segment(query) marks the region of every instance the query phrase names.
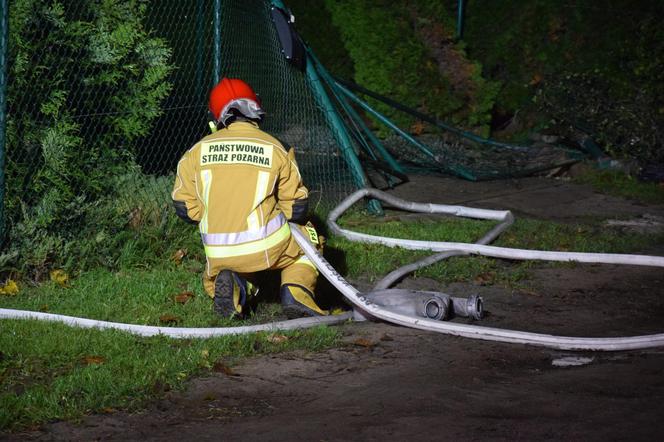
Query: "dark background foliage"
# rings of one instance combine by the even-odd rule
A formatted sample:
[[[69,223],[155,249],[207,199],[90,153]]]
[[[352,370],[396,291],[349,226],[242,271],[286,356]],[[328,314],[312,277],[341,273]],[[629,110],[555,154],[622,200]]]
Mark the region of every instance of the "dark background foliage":
[[[550,0],[516,1],[466,0],[463,40],[455,41],[457,1],[409,0],[390,2],[379,0],[344,1],[322,0],[292,0],[288,3],[295,13],[298,28],[326,65],[338,76],[352,79],[369,88],[433,115],[479,133],[506,139],[523,139],[532,131],[548,131],[572,138],[580,131],[592,136],[608,154],[621,159],[635,159],[642,164],[664,161],[661,147],[664,124],[664,30],[660,22],[664,14],[664,3],[659,1],[621,0],[563,2]]]

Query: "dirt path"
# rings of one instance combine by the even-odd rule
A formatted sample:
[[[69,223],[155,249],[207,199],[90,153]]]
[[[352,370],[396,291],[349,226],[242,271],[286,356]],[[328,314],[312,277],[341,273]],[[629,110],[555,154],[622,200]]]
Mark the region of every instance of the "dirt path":
[[[458,338],[367,321],[343,326],[344,345],[321,353],[297,352],[249,359],[234,367],[232,375],[217,373],[192,381],[186,393],[174,393],[139,414],[119,413],[91,416],[80,423],[52,423],[35,432],[11,435],[10,439],[25,440],[314,440],[318,441],[379,440],[659,440],[664,429],[664,349],[611,353],[576,353]],[[542,264],[533,271],[528,290],[521,292],[498,287],[454,284],[445,289],[456,296],[473,292],[483,295],[489,314],[481,325],[577,336],[615,336],[664,332],[664,273],[659,269],[619,266],[582,265],[561,267]],[[394,193],[407,199],[513,210],[517,214],[549,219],[610,218],[639,218],[645,213],[664,217],[664,207],[646,206],[593,193],[588,187],[536,178],[497,183],[471,183],[425,177],[396,189]],[[422,278],[404,281],[403,287],[434,289],[436,282]],[[654,244],[648,252],[664,255],[664,244]]]

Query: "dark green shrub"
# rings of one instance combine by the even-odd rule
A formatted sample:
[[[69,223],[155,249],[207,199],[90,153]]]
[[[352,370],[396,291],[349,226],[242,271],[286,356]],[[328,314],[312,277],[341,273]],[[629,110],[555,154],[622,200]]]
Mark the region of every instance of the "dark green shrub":
[[[344,79],[354,79],[354,71],[353,62],[343,44],[339,30],[332,21],[330,14],[325,5],[325,0],[287,0],[287,6],[295,16],[295,27],[308,46],[312,47],[320,61],[324,64],[327,70]]]
[[[630,85],[631,93],[621,94],[616,90],[622,85],[604,72],[598,70],[590,73],[570,73],[553,79],[546,83],[538,92],[535,99],[540,111],[551,118],[550,124],[558,133],[571,137],[578,137],[580,133],[585,133],[594,139],[607,154],[615,158],[628,159],[635,159],[642,165],[653,163],[664,163],[664,152],[661,148],[664,143],[664,115],[661,111],[661,99],[652,89],[642,84]]]
[[[134,165],[133,153],[142,136],[147,135],[151,122],[161,113],[160,102],[169,93],[170,85],[166,80],[171,68],[169,64],[170,50],[162,40],[153,37],[142,25],[148,3],[142,0],[100,0],[83,2],[28,0],[12,0],[10,4],[10,78],[8,87],[7,178],[6,206],[8,219],[9,243],[0,259],[4,268],[27,272],[38,279],[48,267],[68,265],[74,267],[91,262],[92,249],[81,244],[86,241],[97,245],[97,253],[102,257],[110,252],[101,239],[104,232],[116,232],[128,222],[128,212],[118,209],[128,204],[118,187],[118,176],[131,175],[137,179],[141,178]],[[118,205],[117,213],[108,213],[108,206]],[[92,225],[94,232],[83,227]]]
[[[485,134],[491,117],[490,113],[497,90],[497,85],[486,81],[482,78],[480,65],[467,60],[462,47],[453,43],[454,27],[450,22],[446,10],[437,3],[420,0],[394,3],[381,0],[326,0],[325,4],[330,12],[332,21],[339,30],[344,44],[354,64],[355,81],[368,88],[424,112]],[[376,108],[402,126],[411,121],[388,107],[376,103]],[[445,54],[454,56],[460,69],[450,72],[444,70]]]
[[[608,154],[621,158],[635,158],[642,162],[664,161],[661,147],[664,135],[664,71],[661,67],[664,60],[664,29],[661,25],[664,3],[657,1],[626,0],[562,3],[548,0],[516,1],[468,0],[464,38],[469,55],[483,64],[486,76],[503,84],[495,104],[499,114],[506,116],[518,115],[526,130],[547,125],[553,120],[558,131],[562,125],[580,127],[595,139]]]

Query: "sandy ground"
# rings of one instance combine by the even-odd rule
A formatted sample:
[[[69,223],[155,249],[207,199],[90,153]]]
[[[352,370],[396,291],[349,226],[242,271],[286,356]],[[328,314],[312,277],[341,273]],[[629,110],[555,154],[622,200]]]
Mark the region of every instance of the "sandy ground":
[[[320,353],[296,352],[248,359],[233,367],[231,374],[215,373],[192,380],[186,392],[170,394],[139,414],[116,413],[90,416],[79,423],[55,422],[28,433],[0,435],[0,440],[259,440],[264,441],[437,440],[661,440],[664,429],[664,348],[612,353],[567,352],[519,345],[479,341],[414,330],[382,323],[364,322],[342,326],[343,345]],[[461,297],[473,293],[483,296],[488,314],[481,325],[574,336],[618,336],[664,332],[664,271],[654,268],[598,265],[551,266],[543,264],[534,268],[526,291],[517,291],[500,287],[458,283],[445,288],[447,292]],[[512,210],[515,215],[567,221],[594,218],[626,220],[646,228],[662,228],[664,207],[643,205],[594,193],[590,188],[558,180],[536,178],[486,183],[476,183],[422,176],[392,191],[396,195],[410,200]],[[400,284],[404,288],[437,289],[435,281],[411,278]],[[654,244],[642,253],[664,255],[664,244]]]

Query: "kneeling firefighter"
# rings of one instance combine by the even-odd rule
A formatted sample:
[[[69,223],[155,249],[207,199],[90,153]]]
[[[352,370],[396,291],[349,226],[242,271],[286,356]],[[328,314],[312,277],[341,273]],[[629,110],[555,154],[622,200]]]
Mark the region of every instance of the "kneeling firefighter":
[[[176,213],[182,219],[199,227],[207,261],[203,281],[205,292],[213,298],[215,311],[225,317],[245,317],[249,311],[248,302],[257,292],[257,287],[250,282],[253,273],[265,270],[281,269],[280,297],[283,309],[289,318],[328,314],[314,302],[314,292],[318,271],[305,255],[292,237],[288,221],[303,224],[308,210],[308,190],[303,184],[292,148],[259,129],[258,124],[264,116],[258,97],[249,85],[240,79],[223,78],[211,91],[209,105],[214,120],[211,124],[213,133],[205,137],[185,153],[179,162],[172,197]],[[317,247],[322,248],[321,239],[309,223],[301,228]]]

